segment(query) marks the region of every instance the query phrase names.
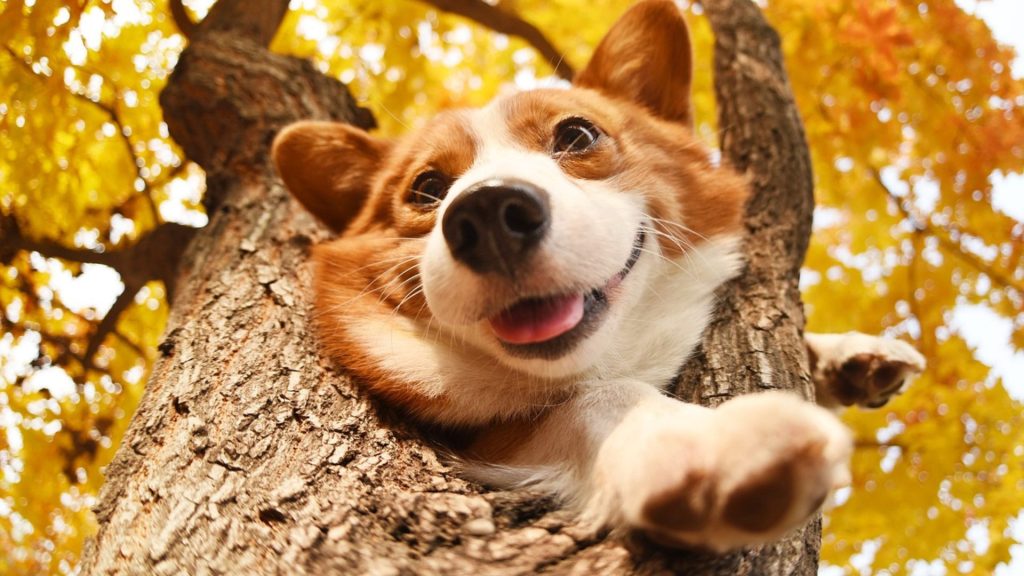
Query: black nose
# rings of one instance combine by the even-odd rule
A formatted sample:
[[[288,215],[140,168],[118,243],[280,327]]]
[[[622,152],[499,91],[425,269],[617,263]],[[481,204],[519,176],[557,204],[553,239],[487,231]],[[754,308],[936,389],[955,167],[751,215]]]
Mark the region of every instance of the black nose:
[[[516,180],[495,179],[482,182],[464,191],[446,210],[442,223],[442,231],[454,258],[479,273],[496,272],[512,277],[516,270],[534,250],[547,231],[550,221],[550,209],[546,192],[529,183]]]

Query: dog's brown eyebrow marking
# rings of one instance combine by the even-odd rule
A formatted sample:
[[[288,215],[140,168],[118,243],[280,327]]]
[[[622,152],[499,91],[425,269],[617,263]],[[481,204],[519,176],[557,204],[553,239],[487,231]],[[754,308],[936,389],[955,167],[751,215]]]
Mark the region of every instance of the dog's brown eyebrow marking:
[[[592,93],[569,90],[548,89],[518,93],[501,101],[499,109],[509,136],[514,144],[527,150],[553,156],[552,149],[556,126],[567,118],[583,118],[592,123],[604,134],[617,130],[612,125],[616,122],[606,109],[608,103]],[[615,144],[609,138],[582,156],[566,155],[555,158],[563,172],[570,177],[592,180],[601,180],[612,176],[621,168]]]
[[[535,93],[519,93],[503,100],[500,105],[501,116],[507,126],[508,133],[516,143],[529,150],[543,151],[547,148],[552,135],[551,130],[559,115],[564,113],[562,108],[554,105],[551,99],[540,97]]]
[[[472,126],[469,115],[462,111],[446,111],[439,115],[420,130],[418,137],[410,138],[411,142],[418,143],[422,149],[413,151],[416,166],[427,165],[452,177],[457,177],[466,172],[472,165],[476,157],[479,144],[478,138]]]
[[[364,232],[368,230],[398,226],[406,234],[425,235],[432,225],[432,217],[414,218],[402,215],[402,208],[413,181],[417,175],[427,170],[438,170],[453,179],[466,172],[473,164],[479,145],[468,114],[460,109],[442,112],[412,133],[396,141],[395,147],[382,161],[383,165],[376,175],[368,201],[369,207],[349,230],[355,232]]]

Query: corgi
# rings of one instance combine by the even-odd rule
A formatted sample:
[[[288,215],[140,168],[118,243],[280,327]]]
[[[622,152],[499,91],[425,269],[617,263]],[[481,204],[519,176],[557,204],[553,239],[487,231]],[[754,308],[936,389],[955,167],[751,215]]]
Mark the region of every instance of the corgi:
[[[691,45],[681,11],[669,0],[652,0],[635,5],[611,28],[571,87],[505,94],[481,109],[444,111],[404,138],[386,141],[344,124],[307,121],[288,126],[277,136],[271,153],[279,174],[294,197],[339,236],[313,250],[316,269],[314,310],[324,352],[344,365],[376,397],[422,423],[472,434],[458,461],[470,478],[498,487],[533,486],[554,495],[592,522],[646,533],[659,542],[721,551],[778,538],[812,518],[832,489],[847,482],[852,437],[829,408],[845,405],[881,405],[924,365],[922,357],[907,344],[859,334],[806,336],[820,406],[781,392],[740,396],[713,410],[670,398],[664,391],[699,341],[714,311],[715,289],[742,271],[743,208],[750,191],[746,179],[712,160],[711,152],[691,133]]]

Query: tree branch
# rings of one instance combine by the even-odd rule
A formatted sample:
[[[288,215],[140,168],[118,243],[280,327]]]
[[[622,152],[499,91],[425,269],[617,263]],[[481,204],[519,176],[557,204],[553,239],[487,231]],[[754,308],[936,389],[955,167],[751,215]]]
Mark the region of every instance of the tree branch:
[[[126,341],[124,337],[116,332],[116,327],[121,315],[132,303],[141,286],[125,283],[124,289],[99,323],[89,338],[86,350],[82,357],[88,370],[95,367],[95,356],[107,336],[114,333]]]
[[[60,366],[74,378],[78,374],[67,369],[73,365],[83,375],[90,367],[84,356],[79,353],[81,345],[77,339],[67,334],[55,334],[48,331],[39,323],[31,320],[21,323],[9,320],[4,313],[0,313],[0,327],[4,333],[9,333],[16,337],[21,337],[28,329],[39,334],[42,345],[47,345],[56,349],[56,355],[44,354],[45,350],[40,347],[39,354],[30,362],[33,369],[39,369],[52,365]],[[42,308],[35,287],[25,274],[19,274],[17,280],[19,293],[24,297],[22,315],[26,316]],[[88,324],[92,322],[60,305],[61,313],[72,316],[80,322]],[[20,377],[15,380],[16,385],[21,386],[26,378]],[[79,385],[84,378],[75,378]]]
[[[101,100],[94,100],[88,96],[70,89],[65,89],[66,93],[75,98],[91,105],[104,112],[115,126],[128,154],[137,178],[143,182],[143,188],[141,192],[145,197],[155,222],[160,222],[159,212],[152,195],[151,183],[143,176],[141,162],[134,149],[134,145],[119,114],[116,96],[113,104],[106,103]],[[7,45],[2,45],[3,50],[30,75],[45,82],[48,77],[35,71],[32,67],[24,58],[20,57],[14,49]],[[107,85],[111,86],[116,95],[119,91],[115,84],[99,71],[89,71],[89,73],[99,75]]]
[[[153,198],[151,185],[147,178],[143,175],[142,168],[143,163],[136,153],[132,142],[118,112],[117,97],[109,109],[110,120],[115,125],[133,165],[134,170],[138,179],[143,183],[141,192],[146,200],[154,222],[159,223],[161,219],[158,208]]]
[[[119,270],[123,265],[123,255],[119,252],[103,252],[82,248],[73,248],[48,240],[39,240],[27,237],[22,232],[14,214],[0,217],[0,262],[9,262],[17,251],[35,251],[47,257],[58,258],[74,262],[100,264]]]
[[[744,209],[746,267],[739,277],[717,290],[718,312],[702,336],[702,343],[683,367],[672,390],[683,400],[716,406],[736,395],[774,389],[794,392],[809,400],[814,396],[802,334],[805,322],[798,280],[810,237],[814,203],[811,161],[805,134],[784,66],[781,41],[755,3],[748,0],[703,0],[702,4],[714,35],[714,85],[719,114],[720,141],[725,163],[747,176],[753,191]],[[810,576],[817,573],[821,538],[821,521],[815,521],[777,541],[766,545],[747,558],[748,570],[721,570],[718,574],[781,574]]]
[[[67,368],[70,363],[74,363],[84,372],[92,370],[109,374],[108,370],[98,367],[95,362],[95,354],[108,335],[113,334],[142,358],[147,358],[152,354],[115,328],[123,311],[129,307],[141,286],[127,285],[121,294],[99,323],[67,308],[63,303],[49,303],[61,314],[83,324],[95,326],[85,344],[85,353],[78,353],[82,345],[81,339],[64,334],[55,334],[44,330],[38,322],[32,321],[21,323],[8,319],[5,314],[0,313],[0,328],[19,337],[26,330],[32,330],[40,334],[42,342],[58,349],[59,355],[51,359],[51,363]],[[24,314],[28,314],[41,308],[35,286],[29,280],[27,274],[18,274],[17,278],[19,294],[24,298],[23,304]],[[32,362],[37,368],[45,366],[41,357]],[[76,378],[77,383],[81,384],[81,378]]]
[[[908,446],[904,443],[897,441],[880,442],[872,439],[856,439],[854,443],[855,449],[864,450],[873,450],[893,448],[893,447],[898,448],[904,451],[908,451]]]
[[[148,358],[151,354],[151,352],[138,343],[129,338],[129,337],[119,330],[115,329],[111,332],[115,336],[125,345],[132,349],[139,357]]]
[[[0,262],[9,262],[18,251],[34,251],[46,256],[74,262],[100,264],[111,267],[118,272],[126,286],[136,286],[136,291],[149,280],[163,280],[169,299],[173,292],[177,278],[177,267],[181,256],[195,232],[195,228],[171,222],[161,224],[145,235],[135,244],[121,249],[104,252],[81,248],[71,248],[56,242],[31,238],[23,234],[14,214],[0,217]]]
[[[942,231],[954,232],[959,235],[973,235],[958,229],[948,230],[952,227],[935,226],[927,217],[915,214],[906,199],[898,195],[886,185],[881,176],[880,170],[873,166],[867,166],[874,181],[896,205],[899,210],[910,223],[916,232],[931,235],[949,252],[980,272],[987,275],[1004,287],[1024,294],[1024,283],[1015,280],[1010,273],[998,270],[966,249]],[[963,125],[963,118],[956,116],[958,134],[969,138],[976,142],[976,138]],[[819,102],[819,110],[823,117],[831,122],[833,118],[827,108]],[[919,84],[933,100],[939,97],[925,85]],[[912,306],[915,301],[911,299]]]
[[[173,19],[179,31],[187,39],[192,39],[197,25],[191,18],[184,6],[181,0],[169,0],[169,8]]]
[[[932,236],[949,252],[980,272],[986,274],[1003,287],[1024,294],[1024,283],[1015,280],[1009,273],[997,269],[968,250],[944,233],[942,227],[934,225],[928,218],[917,215],[909,205],[909,201],[905,198],[898,195],[887,186],[882,178],[879,170],[873,167],[868,167],[873,179],[877,184],[895,204],[900,211],[916,230],[924,232]],[[958,235],[965,235],[962,230],[954,230]]]
[[[443,11],[461,16],[499,33],[521,38],[541,54],[557,75],[566,80],[571,80],[575,73],[571,65],[566,62],[563,55],[546,37],[538,28],[511,12],[481,0],[420,0]]]
[[[71,248],[52,241],[31,239],[23,234],[14,215],[0,217],[0,240],[4,249],[0,253],[0,262],[9,262],[18,251],[33,251],[45,256],[74,262],[100,264],[110,267],[117,271],[125,285],[125,289],[97,328],[85,354],[82,358],[87,367],[91,367],[92,357],[107,335],[115,331],[119,314],[131,303],[134,296],[145,283],[151,280],[162,280],[169,295],[173,293],[177,263],[195,229],[174,223],[167,223],[159,226],[134,245],[117,251],[102,252],[81,248]],[[133,342],[119,334],[131,346],[138,348]]]
[[[269,46],[281,23],[288,9],[289,0],[249,0],[245,2],[228,2],[219,0],[213,6],[207,15],[197,27],[193,36],[214,33],[222,33],[242,37],[263,47]]]

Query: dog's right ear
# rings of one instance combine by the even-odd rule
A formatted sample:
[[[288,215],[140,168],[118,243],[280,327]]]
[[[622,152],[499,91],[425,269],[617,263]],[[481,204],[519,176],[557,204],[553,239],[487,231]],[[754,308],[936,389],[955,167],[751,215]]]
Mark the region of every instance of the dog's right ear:
[[[692,125],[690,94],[692,75],[692,52],[689,31],[679,7],[671,0],[647,0],[633,5],[613,26],[599,44],[587,66],[573,82],[577,86],[589,88],[639,104],[666,120]]]
[[[279,133],[273,143],[271,154],[277,170],[289,191],[306,209],[336,232],[342,231],[356,215],[369,196],[373,178],[381,166],[390,146],[387,141],[376,138],[357,128],[341,123],[317,121],[303,121],[288,126]]]

